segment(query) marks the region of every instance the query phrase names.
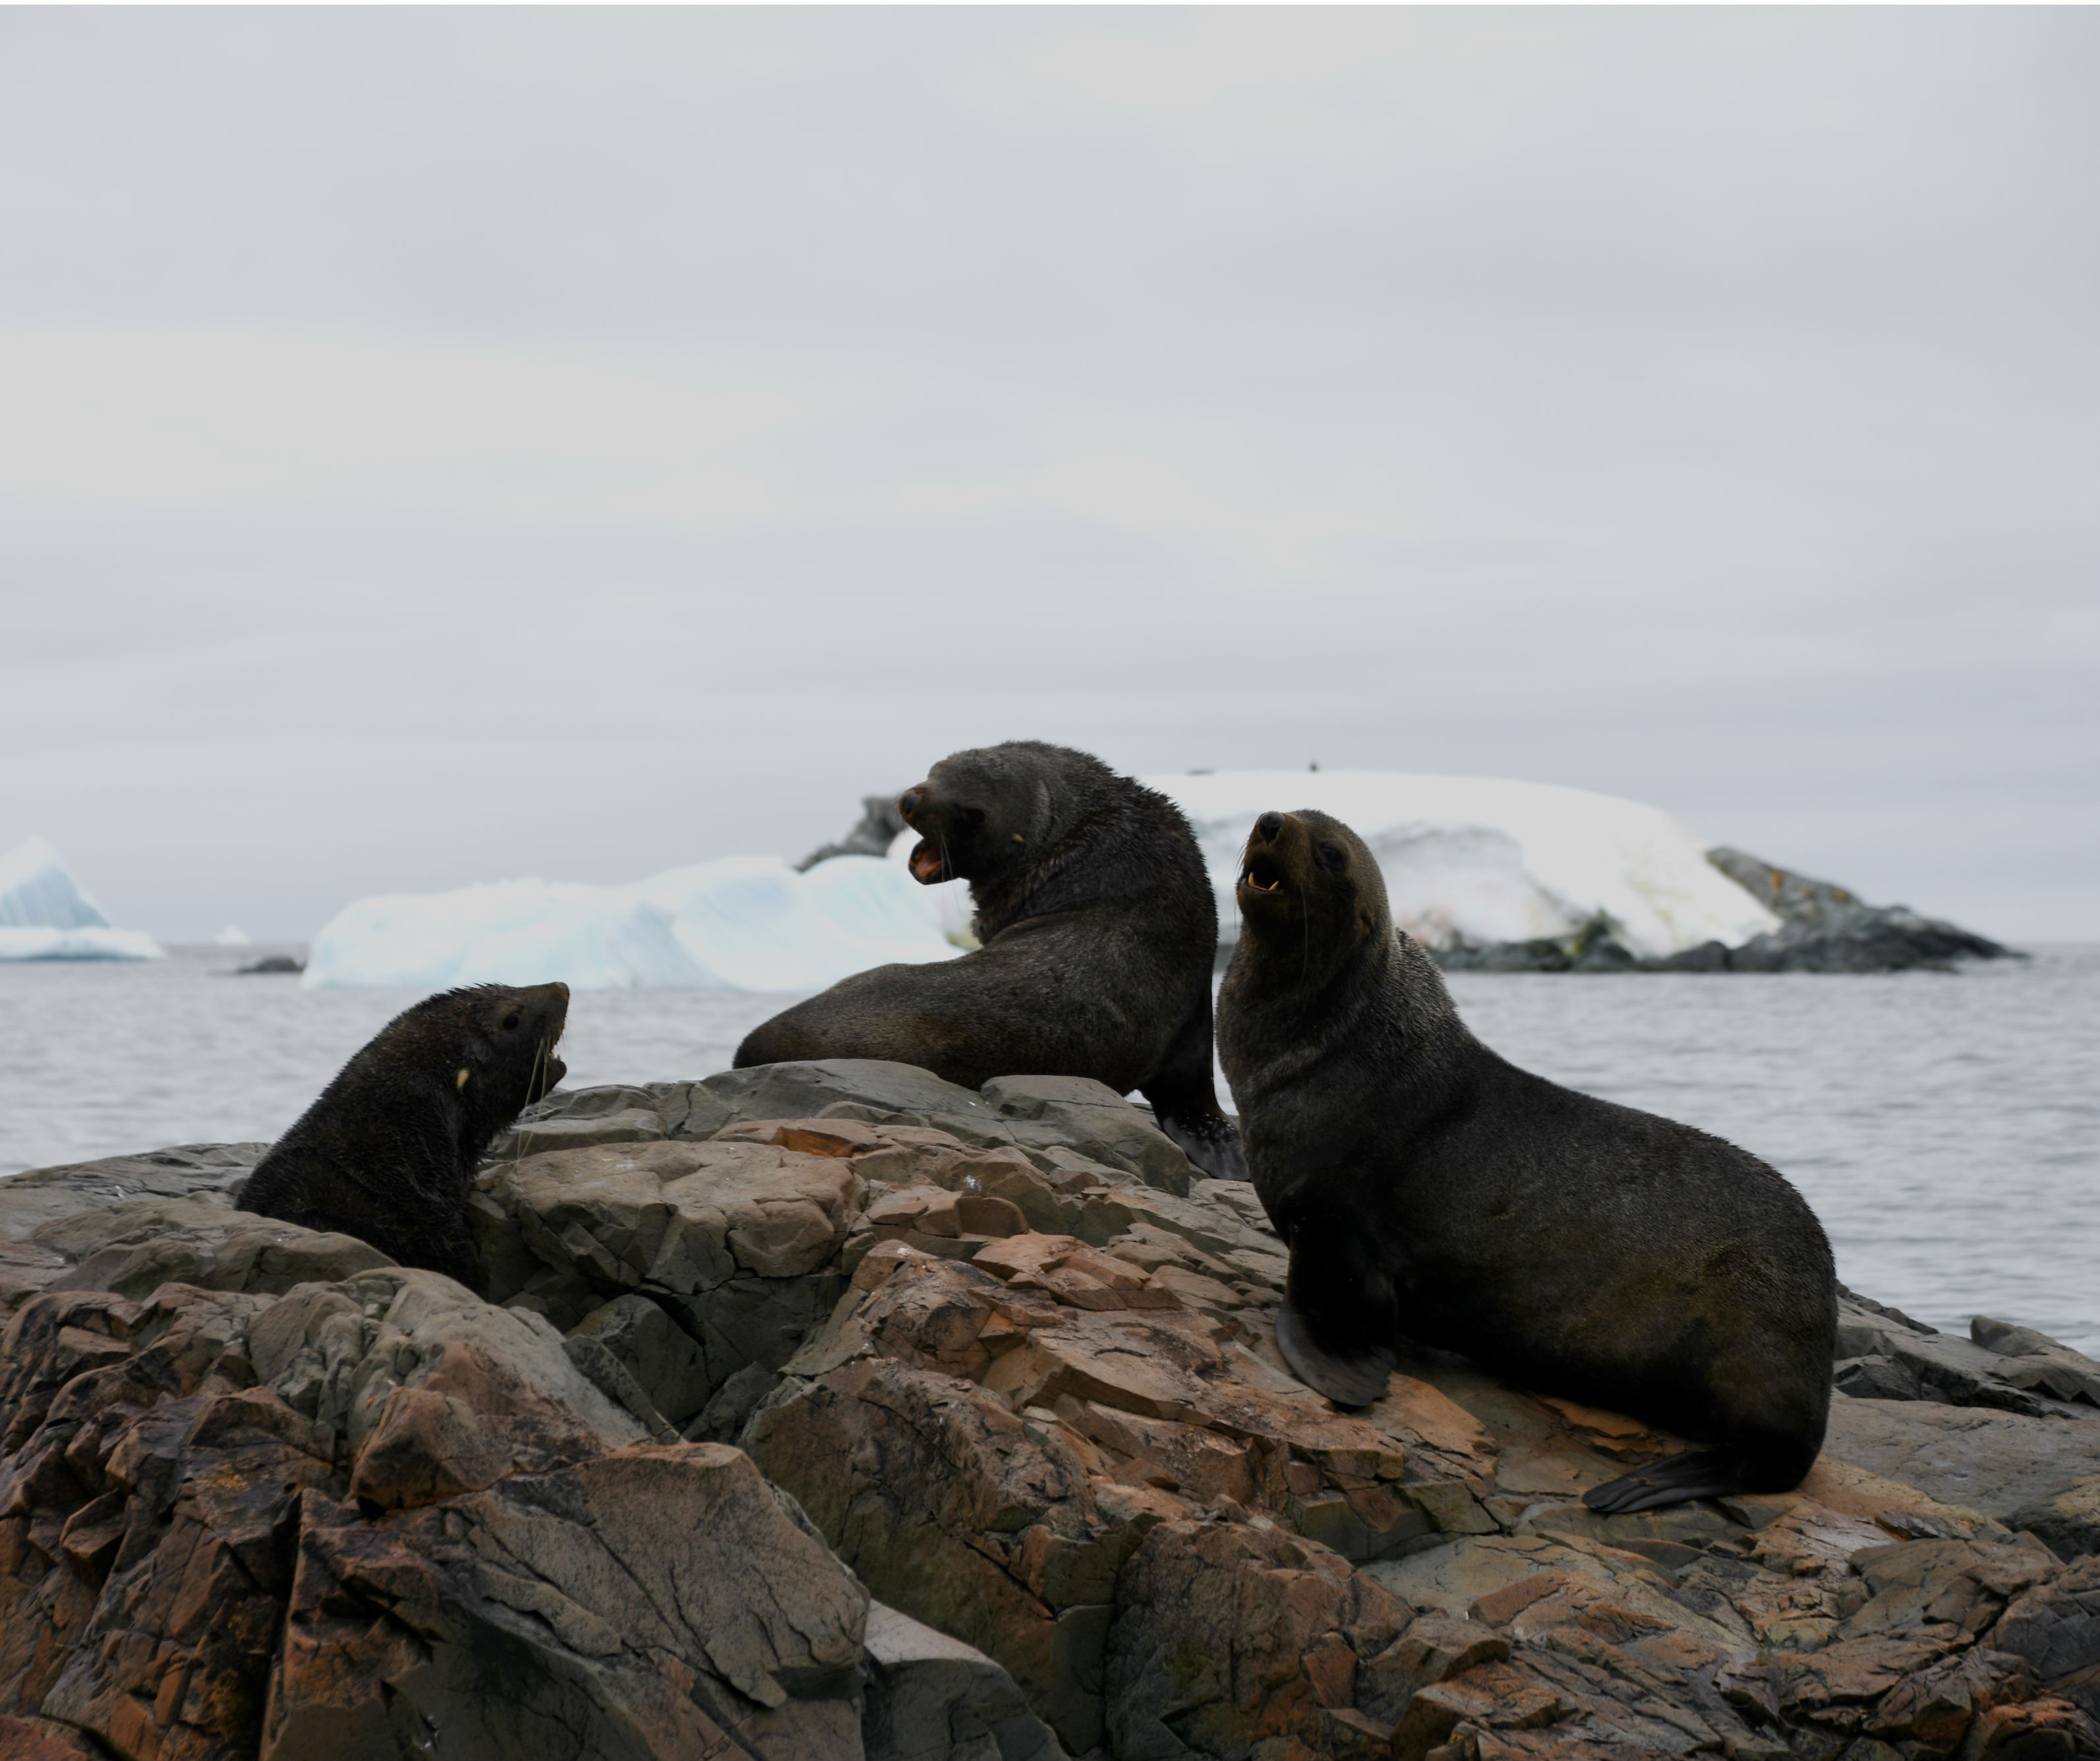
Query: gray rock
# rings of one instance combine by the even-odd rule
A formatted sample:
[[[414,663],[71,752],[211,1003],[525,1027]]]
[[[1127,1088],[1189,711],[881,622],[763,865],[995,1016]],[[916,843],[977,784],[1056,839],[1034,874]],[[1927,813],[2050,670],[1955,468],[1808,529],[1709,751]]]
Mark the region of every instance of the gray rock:
[[[214,1291],[280,1295],[310,1281],[333,1282],[393,1263],[382,1251],[349,1235],[311,1230],[232,1208],[216,1191],[192,1198],[134,1199],[50,1220],[31,1232],[23,1246],[47,1251],[65,1264],[42,1283],[43,1289],[110,1291],[137,1300],[171,1282]]]
[[[942,1079],[916,1066],[880,1060],[833,1059],[764,1066],[721,1073],[697,1085],[727,1110],[715,1130],[734,1121],[818,1117],[841,1106],[849,1109],[842,1116],[920,1123],[949,1132],[966,1144],[990,1147],[1015,1141],[1010,1126],[982,1095]],[[699,1135],[690,1123],[679,1134]]]
[[[1992,1646],[2025,1660],[2045,1683],[2100,1666],[2100,1558],[2086,1560],[2054,1580],[2027,1591],[2010,1604],[1989,1637]]]
[[[2100,1363],[2030,1328],[1979,1315],[1972,1318],[1970,1332],[1974,1343],[1998,1355],[1997,1375],[2008,1384],[2068,1403],[2083,1403],[2100,1410]]]
[[[482,1160],[484,1167],[544,1149],[586,1147],[595,1142],[649,1141],[664,1136],[708,1136],[733,1119],[734,1113],[695,1081],[669,1081],[638,1084],[611,1084],[580,1089],[558,1089],[523,1111],[510,1129],[497,1136]],[[558,1124],[576,1128],[561,1137],[540,1141],[542,1132]],[[632,1113],[633,1120],[617,1120],[615,1115]]]
[[[600,1392],[635,1420],[649,1436],[660,1443],[680,1441],[677,1428],[665,1419],[628,1368],[595,1336],[585,1333],[571,1335],[564,1340],[564,1349],[570,1360]]]
[[[774,1499],[747,1456],[717,1445],[630,1450],[542,1475],[514,1475],[482,1492],[370,1523],[313,1494],[302,1504],[298,1565],[263,1733],[262,1761],[384,1761],[426,1750],[461,1761],[631,1761],[633,1757],[743,1754],[783,1761],[861,1755],[859,1705],[867,1594]]]
[[[1032,1713],[1012,1675],[982,1653],[880,1602],[871,1602],[867,1623],[865,1662],[868,1678],[862,1732],[867,1761],[1064,1761],[1064,1753],[1051,1731]]]
[[[2064,1494],[2080,1481],[2100,1474],[2100,1420],[2034,1417],[1978,1407],[1955,1407],[1935,1402],[1857,1399],[1840,1392],[1833,1396],[1825,1454],[1916,1488],[1948,1504],[1964,1507],[2010,1525],[2017,1514]]]
[[[204,1194],[232,1195],[271,1146],[267,1142],[175,1146],[133,1155],[29,1170],[0,1181],[0,1240],[20,1240],[45,1222],[127,1200],[148,1198],[182,1198]]]
[[[441,1472],[461,1486],[474,1488],[536,1459],[549,1463],[642,1441],[650,1429],[605,1394],[571,1360],[559,1335],[536,1317],[488,1304],[441,1273],[387,1266],[334,1282],[304,1283],[258,1313],[247,1332],[254,1379],[358,1457],[379,1432],[391,1428],[402,1441],[386,1465],[374,1459],[359,1462],[360,1493],[387,1506],[411,1501],[390,1491],[426,1472],[430,1457],[443,1457]]]
[[[1736,971],[1882,972],[1949,965],[1958,959],[2014,957],[2014,951],[1954,925],[1924,917],[1903,906],[1873,907],[1840,885],[1794,874],[1740,851],[1718,846],[1708,852],[1708,860],[1781,919],[1781,928],[1727,952],[1727,969]]]
[[[1841,1288],[1835,1385],[1855,1397],[1930,1401],[1959,1406],[1989,1407],[2029,1416],[2100,1416],[2100,1366],[2028,1329],[1978,1317],[1972,1340],[1943,1334],[1895,1310]],[[2005,1341],[2014,1355],[1978,1340]]]
[[[2070,1560],[2100,1553],[2100,1475],[2079,1480],[2061,1492],[2020,1507],[2008,1520],[2009,1526],[2032,1533],[2047,1543],[2059,1558]]]
[[[571,1343],[583,1335],[596,1338],[622,1365],[670,1425],[682,1428],[708,1404],[710,1391],[704,1356],[697,1343],[673,1319],[661,1304],[632,1293],[617,1298],[589,1313],[570,1335]]]
[[[1153,1187],[1185,1198],[1197,1172],[1183,1151],[1160,1131],[1149,1111],[1140,1110],[1101,1083],[1082,1077],[1010,1076],[994,1079],[983,1085],[982,1096],[1009,1125],[1017,1144],[1043,1150],[1058,1149],[1126,1170]]]
[[[885,856],[892,842],[906,828],[895,794],[864,797],[862,819],[839,841],[823,845],[796,865],[798,872],[805,872],[824,861],[843,855]]]
[[[845,1284],[838,1251],[856,1215],[862,1185],[846,1159],[789,1151],[757,1141],[675,1141],[613,1144],[540,1154],[493,1168],[483,1176],[483,1196],[542,1269],[516,1290],[491,1288],[495,1299],[540,1312],[564,1331],[599,1313],[593,1325],[654,1404],[673,1424],[686,1424],[731,1376],[750,1364],[776,1371],[829,1313]],[[651,1306],[686,1339],[684,1347],[633,1304],[607,1316],[604,1305],[629,1294]]]

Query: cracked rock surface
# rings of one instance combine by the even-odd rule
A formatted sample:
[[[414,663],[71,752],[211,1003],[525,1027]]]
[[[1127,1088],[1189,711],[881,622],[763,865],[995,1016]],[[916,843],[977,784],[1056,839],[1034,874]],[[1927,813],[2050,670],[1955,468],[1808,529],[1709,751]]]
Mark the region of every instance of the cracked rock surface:
[[[552,1097],[510,1132],[475,1198],[492,1287],[483,1296],[352,1242],[246,1216],[228,1201],[263,1145],[193,1146],[0,1183],[0,1754],[32,1757],[770,1757],[1467,1761],[1714,1754],[1730,1761],[2046,1761],[2100,1754],[2100,1368],[2024,1328],[1984,1318],[1961,1341],[1850,1298],[1829,1446],[1798,1492],[1604,1519],[1579,1503],[1582,1490],[1680,1444],[1632,1419],[1511,1388],[1454,1356],[1410,1357],[1371,1408],[1343,1414],[1290,1377],[1272,1342],[1286,1260],[1247,1186],[1202,1180],[1140,1110],[1092,1084],[1012,1078],[973,1094],[904,1066],[838,1061]]]

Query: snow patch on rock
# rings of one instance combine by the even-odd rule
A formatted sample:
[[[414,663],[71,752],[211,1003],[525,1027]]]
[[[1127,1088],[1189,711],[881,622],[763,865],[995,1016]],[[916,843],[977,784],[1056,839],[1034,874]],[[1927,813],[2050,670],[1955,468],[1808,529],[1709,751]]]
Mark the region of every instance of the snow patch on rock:
[[[1244,842],[1255,818],[1265,810],[1317,809],[1345,822],[1362,837],[1380,863],[1396,925],[1432,947],[1527,942],[1571,935],[1601,918],[1629,952],[1658,959],[1715,940],[1731,948],[1780,927],[1780,920],[1707,860],[1705,842],[1660,809],[1584,790],[1502,779],[1393,772],[1266,770],[1188,775],[1144,779],[1183,807],[1194,829],[1219,897],[1221,935],[1235,939],[1239,920],[1233,894]]]

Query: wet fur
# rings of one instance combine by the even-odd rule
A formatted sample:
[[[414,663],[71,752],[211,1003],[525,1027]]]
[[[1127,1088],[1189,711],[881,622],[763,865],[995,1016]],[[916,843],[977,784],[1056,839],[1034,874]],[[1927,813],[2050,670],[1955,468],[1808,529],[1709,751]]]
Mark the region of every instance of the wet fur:
[[[1304,1379],[1348,1401],[1385,1386],[1381,1355],[1401,1336],[1466,1354],[1527,1387],[1638,1415],[1716,1448],[1679,1456],[1591,1493],[1597,1508],[1629,1511],[1729,1490],[1779,1491],[1796,1486],[1816,1458],[1827,1424],[1836,1324],[1835,1273],[1824,1232],[1794,1188],[1754,1155],[1692,1128],[1566,1089],[1507,1063],[1466,1029],[1429,955],[1392,927],[1376,863],[1353,832],[1308,810],[1282,818],[1272,840],[1258,828],[1248,853],[1270,854],[1287,880],[1274,895],[1239,889],[1246,928],[1219,998],[1220,1045],[1258,1194],[1291,1251],[1288,1298]]]
[[[398,1017],[356,1054],[258,1165],[240,1195],[240,1208],[316,1229],[351,1234],[402,1264],[442,1272],[479,1292],[486,1288],[485,1270],[470,1227],[468,1208],[477,1164],[496,1136],[567,1074],[553,1050],[565,1022],[568,989],[558,983],[520,991],[490,984],[430,996]]]
[[[886,965],[856,975],[761,1024],[739,1047],[736,1066],[843,1057],[912,1063],[973,1089],[995,1076],[1030,1074],[1092,1077],[1123,1094],[1136,1089],[1153,1105],[1162,1127],[1209,1174],[1244,1177],[1238,1139],[1218,1105],[1213,1077],[1211,982],[1216,940],[1215,899],[1189,824],[1175,804],[1083,753],[1033,741],[952,754],[903,799],[924,850],[943,857],[943,876],[969,880],[981,948],[950,963]]]

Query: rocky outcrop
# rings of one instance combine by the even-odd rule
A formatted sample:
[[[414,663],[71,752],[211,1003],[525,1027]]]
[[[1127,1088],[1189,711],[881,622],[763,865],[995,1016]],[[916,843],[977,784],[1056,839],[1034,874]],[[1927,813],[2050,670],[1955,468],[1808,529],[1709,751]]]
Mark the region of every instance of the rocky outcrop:
[[[1952,924],[1922,916],[1904,906],[1870,907],[1845,887],[1795,874],[1732,849],[1719,847],[1708,852],[1708,860],[1781,920],[1780,927],[1733,948],[1714,941],[1662,958],[1641,958],[1621,944],[1607,920],[1593,920],[1568,937],[1477,947],[1462,943],[1433,951],[1446,970],[1614,972],[1632,971],[1882,973],[1919,969],[1948,969],[1958,960],[2015,957],[2015,951]]]
[[[795,865],[798,872],[805,872],[823,862],[838,856],[852,855],[885,856],[893,841],[907,828],[895,796],[878,795],[864,797],[862,818],[839,841],[821,845]]]
[[[1027,1079],[967,1092],[902,1066],[832,1062],[557,1097],[521,1122],[476,1197],[493,1299],[227,1203],[252,1150],[172,1152],[0,1184],[7,1333],[0,1346],[0,1753],[135,1757],[661,1756],[1392,1758],[1462,1761],[1718,1753],[1735,1761],[1981,1761],[2100,1752],[2100,1560],[2091,1558],[2100,1440],[2088,1361],[2025,1331],[1983,1319],[1963,1341],[1848,1298],[1829,1447],[1798,1492],[1605,1519],[1579,1503],[1582,1490],[1678,1445],[1633,1419],[1511,1388],[1457,1357],[1414,1356],[1370,1409],[1340,1414],[1286,1374],[1272,1341],[1286,1259],[1246,1185],[1198,1180],[1139,1110],[1092,1085]]]
[[[1727,969],[1740,971],[1877,972],[1947,966],[1961,959],[2007,957],[2014,951],[1993,941],[1942,920],[1928,919],[1902,906],[1871,907],[1843,886],[1803,876],[1724,845],[1708,852],[1709,860],[1781,919],[1781,928],[1727,952]]]

